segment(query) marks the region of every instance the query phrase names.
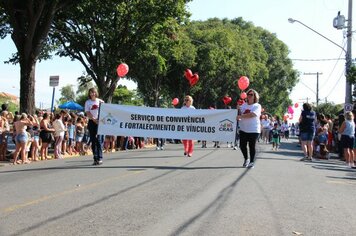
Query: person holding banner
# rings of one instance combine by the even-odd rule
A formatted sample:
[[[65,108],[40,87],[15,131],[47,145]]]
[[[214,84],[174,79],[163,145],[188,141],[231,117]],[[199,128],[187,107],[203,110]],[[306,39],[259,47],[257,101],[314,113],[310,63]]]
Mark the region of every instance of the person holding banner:
[[[238,113],[237,120],[239,120],[240,132],[239,130],[240,138],[240,148],[243,155],[244,159],[243,167],[254,168],[254,164],[256,151],[256,142],[260,134],[261,130],[260,118],[262,109],[260,104],[258,103],[259,99],[259,94],[254,89],[249,89],[247,92],[247,102],[241,105],[237,105],[237,109],[242,111]],[[247,145],[249,146],[249,150],[250,158],[248,158]]]
[[[184,155],[190,157],[192,156],[194,147],[194,143],[193,140],[182,140],[184,147]],[[191,96],[187,95],[184,100],[184,106],[180,109],[194,109],[196,108],[192,105],[193,103],[193,98]]]
[[[89,120],[88,125],[88,129],[89,131],[93,155],[93,159],[94,159],[93,165],[100,165],[104,162],[102,161],[103,157],[103,135],[97,135],[98,130],[98,126],[99,110],[100,103],[103,103],[104,101],[98,98],[99,94],[95,88],[90,88],[88,92],[88,98],[89,98],[85,103],[85,112]]]

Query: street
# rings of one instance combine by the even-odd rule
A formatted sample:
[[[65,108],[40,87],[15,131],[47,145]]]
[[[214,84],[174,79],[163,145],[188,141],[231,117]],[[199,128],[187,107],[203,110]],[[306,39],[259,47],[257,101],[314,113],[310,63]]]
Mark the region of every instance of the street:
[[[269,144],[259,144],[256,165],[253,169],[242,168],[243,159],[240,150],[235,151],[223,144],[220,149],[212,148],[213,144],[208,142],[208,148],[202,149],[197,142],[192,158],[183,156],[183,144],[166,144],[165,150],[157,151],[154,147],[137,150],[122,151],[104,155],[104,165],[91,167],[92,157],[77,157],[33,163],[26,165],[7,165],[0,167],[0,220],[0,235],[158,235],[356,235],[356,170],[347,168],[342,162],[337,159],[301,162],[302,153],[295,139],[282,142],[281,150],[272,151]]]

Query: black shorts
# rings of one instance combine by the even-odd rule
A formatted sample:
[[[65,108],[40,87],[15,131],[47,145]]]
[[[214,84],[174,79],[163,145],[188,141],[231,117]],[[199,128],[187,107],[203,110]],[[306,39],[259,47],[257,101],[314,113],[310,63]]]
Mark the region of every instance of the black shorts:
[[[52,137],[51,132],[50,132],[43,130],[40,132],[40,137],[43,143],[50,143],[52,141]]]

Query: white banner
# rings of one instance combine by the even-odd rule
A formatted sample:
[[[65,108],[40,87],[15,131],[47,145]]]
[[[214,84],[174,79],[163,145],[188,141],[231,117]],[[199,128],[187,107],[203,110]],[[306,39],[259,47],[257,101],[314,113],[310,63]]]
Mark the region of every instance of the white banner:
[[[102,103],[100,107],[100,116],[99,121],[98,134],[105,135],[142,137],[201,140],[234,142],[236,129],[236,110],[226,109],[221,110],[201,109],[182,109],[160,108],[130,106]]]

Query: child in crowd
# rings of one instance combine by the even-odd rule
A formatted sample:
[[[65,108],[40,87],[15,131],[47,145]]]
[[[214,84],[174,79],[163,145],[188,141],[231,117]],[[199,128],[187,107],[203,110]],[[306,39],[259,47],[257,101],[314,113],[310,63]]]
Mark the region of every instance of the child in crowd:
[[[73,119],[69,119],[67,124],[68,140],[68,144],[67,151],[69,155],[77,154],[77,152],[75,148],[75,133],[76,127],[73,121],[74,121]]]
[[[323,127],[319,127],[321,128],[318,128],[317,133],[315,140],[316,147],[315,148],[315,155],[317,158],[324,159],[328,159],[329,155],[328,157],[329,150],[328,152],[326,145],[327,145],[327,135]]]
[[[272,150],[278,150],[280,143],[280,139],[281,131],[282,130],[278,129],[278,125],[279,124],[275,123],[273,129],[271,130],[272,140]]]

